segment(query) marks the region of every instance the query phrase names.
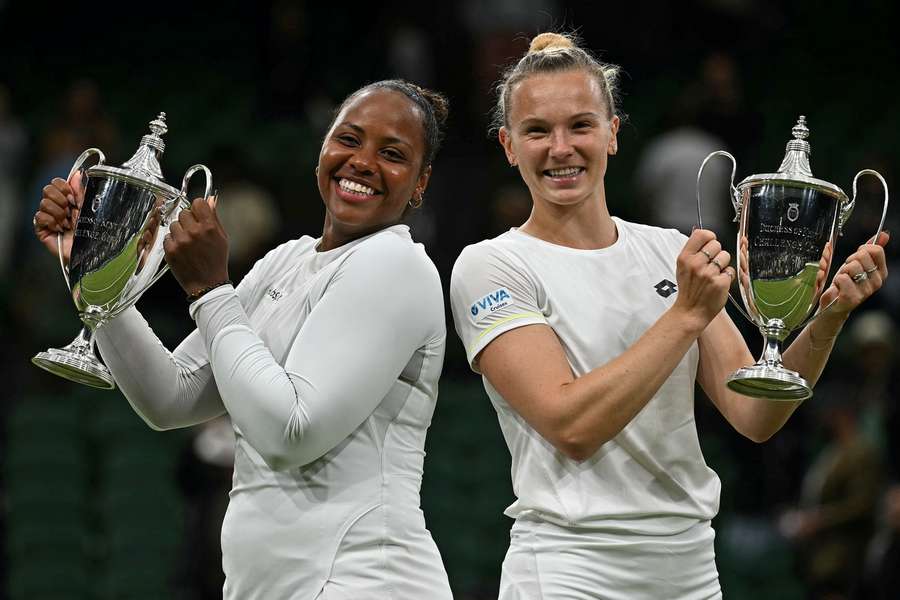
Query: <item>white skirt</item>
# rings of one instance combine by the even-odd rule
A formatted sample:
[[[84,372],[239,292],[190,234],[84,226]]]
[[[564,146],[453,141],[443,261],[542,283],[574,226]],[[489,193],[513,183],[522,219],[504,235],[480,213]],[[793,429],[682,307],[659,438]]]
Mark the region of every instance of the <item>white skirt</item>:
[[[585,600],[592,599],[615,600],[699,600],[718,599],[722,597],[714,556],[714,531],[708,521],[700,522],[682,533],[666,536],[649,536],[584,528],[564,527],[543,521],[520,519],[512,526],[510,547],[503,564],[499,600]]]

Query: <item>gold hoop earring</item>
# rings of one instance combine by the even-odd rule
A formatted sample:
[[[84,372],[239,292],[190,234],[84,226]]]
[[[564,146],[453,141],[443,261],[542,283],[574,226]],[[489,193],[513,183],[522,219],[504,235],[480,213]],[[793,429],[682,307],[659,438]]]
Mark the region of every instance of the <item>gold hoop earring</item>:
[[[415,209],[419,208],[422,204],[424,199],[424,195],[420,194],[417,198],[411,198],[408,203],[411,208]]]

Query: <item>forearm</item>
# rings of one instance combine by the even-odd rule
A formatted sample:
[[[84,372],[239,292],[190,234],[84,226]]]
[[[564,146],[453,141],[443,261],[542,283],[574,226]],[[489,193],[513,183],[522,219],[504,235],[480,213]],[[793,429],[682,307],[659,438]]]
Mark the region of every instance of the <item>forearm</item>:
[[[393,384],[415,347],[396,327],[397,318],[382,318],[374,311],[370,318],[360,314],[347,315],[360,293],[336,294],[337,299],[323,299],[307,318],[294,340],[282,366],[251,325],[236,295],[226,286],[211,292],[191,307],[201,335],[207,345],[211,363],[223,402],[236,426],[269,466],[277,470],[302,466],[318,458],[342,441],[369,416]]]
[[[726,312],[722,311],[709,325],[699,339],[700,357],[698,380],[704,391],[735,430],[754,442],[760,443],[766,441],[780,429],[800,403],[799,401],[775,401],[738,394],[727,387],[726,382],[736,370],[754,363],[754,358],[750,353],[742,336]]]
[[[223,286],[207,294],[190,308],[207,349],[223,402],[232,420],[247,440],[273,468],[281,468],[287,463],[291,445],[299,441],[310,423],[300,403],[291,377],[276,360],[251,326],[248,318],[230,286]]]
[[[564,420],[560,425],[563,439],[577,449],[577,454],[590,456],[604,443],[614,437],[637,415],[659,390],[683,358],[699,334],[696,324],[676,310],[670,309],[625,352],[614,360],[561,387],[559,397],[560,413]]]
[[[751,363],[746,353],[734,350],[739,335],[730,321],[710,329],[710,335],[701,336],[701,368],[700,381],[704,389],[735,429],[747,438],[759,443],[766,441],[781,429],[802,401],[776,401],[737,394],[726,387],[725,381],[737,369]],[[782,356],[784,366],[799,373],[811,387],[816,383],[826,363],[843,322],[843,318],[826,314],[805,327]],[[726,337],[722,329],[727,326],[730,330]]]
[[[136,412],[152,429],[161,430],[190,426],[210,419],[222,414],[224,410],[212,379],[212,374],[194,334],[186,339],[174,354],[168,351],[138,311],[132,307],[96,330],[95,337],[105,363],[112,373],[118,386]]]
[[[798,372],[812,388],[818,380],[831,354],[835,341],[843,326],[846,316],[832,313],[827,311],[822,316],[815,319],[806,326],[783,354],[783,362],[785,367]]]

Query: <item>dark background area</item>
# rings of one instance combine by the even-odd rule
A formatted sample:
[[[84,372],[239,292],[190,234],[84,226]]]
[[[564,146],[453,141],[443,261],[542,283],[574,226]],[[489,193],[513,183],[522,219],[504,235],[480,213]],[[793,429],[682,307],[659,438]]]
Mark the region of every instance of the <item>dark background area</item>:
[[[4,553],[0,559],[0,598],[211,598],[219,596],[218,520],[231,486],[226,444],[217,426],[164,433],[150,432],[117,392],[98,392],[56,378],[29,365],[31,355],[74,338],[80,326],[57,264],[32,238],[30,221],[47,180],[65,175],[82,149],[98,145],[115,166],[130,158],[149,121],[165,110],[169,127],[162,171],[173,186],[191,163],[208,164],[232,220],[232,275],[235,280],[271,246],[303,234],[320,235],[323,213],[313,174],[321,138],[337,103],[365,82],[400,76],[443,91],[452,103],[447,139],[437,159],[423,210],[411,218],[413,236],[424,243],[448,287],[452,263],[464,246],[498,234],[528,217],[528,192],[488,131],[493,85],[503,67],[522,54],[535,32],[574,29],[601,59],[623,66],[621,110],[627,115],[605,180],[611,212],[627,219],[681,228],[694,221],[693,183],[700,160],[683,159],[678,205],[660,203],[676,185],[674,174],[654,170],[650,152],[666,140],[731,151],[738,160],[736,179],[777,169],[798,114],[809,121],[813,173],[850,193],[852,177],[861,168],[878,169],[892,188],[897,182],[898,11],[896,2],[705,0],[674,2],[567,2],[563,0],[347,3],[278,2],[216,3],[52,3],[0,0],[0,355],[7,392],[0,414]],[[889,499],[893,474],[895,359],[891,320],[900,301],[897,277],[849,323],[813,399],[771,441],[758,446],[738,436],[699,392],[696,419],[706,458],[723,480],[722,509],[716,522],[718,563],[726,598],[825,598],[810,548],[832,540],[792,535],[789,519],[816,499],[807,491],[844,437],[832,407],[846,406],[857,437],[874,450],[857,472],[872,477],[844,485],[848,494],[867,485],[876,491],[839,528],[865,533],[865,540],[841,541],[859,560],[842,563],[835,597],[879,597],[872,586],[878,539],[892,540]],[[422,505],[459,598],[495,598],[500,566],[508,540],[509,460],[492,408],[451,327],[438,407],[429,435]],[[144,296],[138,306],[171,348],[192,328],[180,289],[168,275]],[[836,264],[874,232],[880,215],[881,186],[861,179],[859,204],[840,242]],[[735,239],[723,186],[706,200],[722,240]],[[752,350],[760,348],[759,332],[742,324]],[[865,314],[878,314],[872,325],[853,326]]]

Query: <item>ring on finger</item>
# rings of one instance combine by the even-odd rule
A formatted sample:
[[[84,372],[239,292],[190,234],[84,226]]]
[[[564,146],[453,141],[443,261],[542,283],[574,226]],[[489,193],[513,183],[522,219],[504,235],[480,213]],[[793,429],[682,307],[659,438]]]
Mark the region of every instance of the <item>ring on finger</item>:
[[[873,267],[870,269],[866,269],[865,272],[866,274],[870,274],[878,270],[878,268],[877,267]]]
[[[713,257],[710,253],[703,249],[701,249],[700,252],[706,256],[708,260],[708,262],[712,262],[713,261]]]
[[[715,266],[719,268],[720,272],[724,269],[723,268],[716,258],[714,258],[710,260],[710,263],[714,264]]]
[[[851,278],[855,283],[859,283],[864,281],[868,279],[868,274],[865,270],[861,272],[856,274],[851,277]]]

